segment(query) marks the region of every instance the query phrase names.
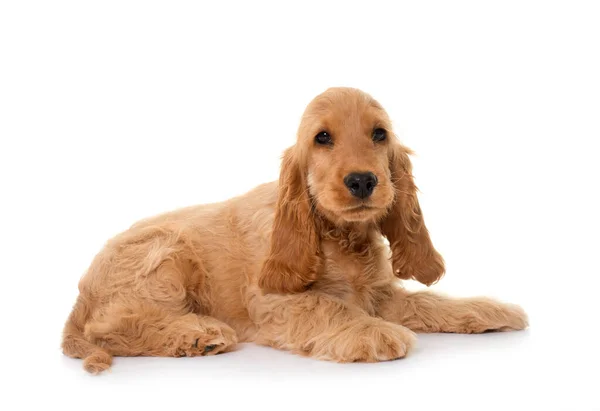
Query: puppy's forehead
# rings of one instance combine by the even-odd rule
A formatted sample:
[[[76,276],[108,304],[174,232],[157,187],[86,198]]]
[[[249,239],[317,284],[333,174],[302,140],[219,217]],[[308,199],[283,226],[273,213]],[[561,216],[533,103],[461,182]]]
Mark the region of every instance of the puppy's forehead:
[[[357,89],[335,88],[337,89],[330,89],[316,97],[308,106],[308,110],[316,114],[324,114],[329,113],[341,115],[349,115],[356,114],[367,111],[370,109],[377,109],[382,110],[382,106],[369,95]]]
[[[371,127],[376,124],[382,126],[387,126],[389,121],[384,109],[379,103],[366,93],[356,89],[337,88],[328,90],[314,99],[307,108],[307,117],[322,123],[323,126],[336,127],[343,127],[362,126]]]

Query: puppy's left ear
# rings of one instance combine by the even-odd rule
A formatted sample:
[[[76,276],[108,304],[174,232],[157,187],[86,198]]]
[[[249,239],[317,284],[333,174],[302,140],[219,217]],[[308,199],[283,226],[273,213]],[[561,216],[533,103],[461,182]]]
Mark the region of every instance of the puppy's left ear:
[[[388,213],[381,223],[381,232],[389,241],[392,252],[392,262],[394,273],[397,277],[404,279],[414,279],[428,286],[438,281],[443,275],[445,271],[443,258],[434,248],[425,224],[417,196],[417,188],[412,177],[412,165],[409,158],[411,151],[395,140],[390,147],[390,171],[395,190],[395,201]]]
[[[278,190],[278,200],[277,200],[269,253],[263,264],[258,283],[261,288],[267,292],[287,293],[304,291],[310,284],[316,280],[321,261],[319,255],[319,240],[316,228],[316,223],[306,181],[307,177],[298,160],[294,146],[285,152],[281,168]]]

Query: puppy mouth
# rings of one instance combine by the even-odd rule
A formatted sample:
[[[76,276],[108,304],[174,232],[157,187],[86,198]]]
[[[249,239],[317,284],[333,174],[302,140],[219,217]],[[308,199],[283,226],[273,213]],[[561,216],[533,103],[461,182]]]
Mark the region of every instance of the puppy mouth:
[[[374,210],[376,208],[366,204],[362,204],[360,205],[351,207],[344,209],[344,212],[358,212],[370,210]]]
[[[355,205],[343,208],[337,215],[344,220],[354,222],[360,222],[367,221],[372,219],[381,212],[381,209],[372,205],[362,203],[364,204]]]
[[[361,203],[361,204],[349,206],[350,207],[345,207],[342,211],[343,214],[362,214],[366,212],[366,213],[373,212],[377,211],[379,208],[367,203]]]

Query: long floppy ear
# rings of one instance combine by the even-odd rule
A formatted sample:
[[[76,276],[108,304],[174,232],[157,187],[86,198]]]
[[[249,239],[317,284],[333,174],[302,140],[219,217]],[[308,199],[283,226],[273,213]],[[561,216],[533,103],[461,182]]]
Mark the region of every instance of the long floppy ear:
[[[279,181],[278,194],[269,254],[263,264],[258,283],[264,291],[269,292],[287,293],[304,291],[316,278],[321,262],[319,255],[319,242],[314,215],[306,181],[307,176],[302,170],[296,155],[294,146],[285,152],[282,164]]]
[[[407,279],[414,279],[428,286],[438,281],[443,275],[445,271],[443,258],[434,248],[424,221],[417,196],[417,188],[412,177],[412,165],[409,158],[410,150],[396,142],[390,149],[390,171],[396,194],[395,201],[387,215],[381,223],[381,232],[389,241],[392,252],[392,264],[395,275],[400,278]]]

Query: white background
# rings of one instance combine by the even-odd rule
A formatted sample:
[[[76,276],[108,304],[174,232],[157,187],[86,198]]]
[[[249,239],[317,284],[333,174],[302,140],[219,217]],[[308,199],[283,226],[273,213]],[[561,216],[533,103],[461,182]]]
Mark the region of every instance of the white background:
[[[7,1],[0,3],[0,118],[2,329],[2,409],[18,409],[28,405],[64,409],[378,409],[591,409],[600,407],[598,396],[599,339],[598,142],[600,135],[600,16],[597,2],[510,1],[311,3],[106,1],[98,2]],[[115,359],[112,372],[95,378],[84,373],[80,361],[63,357],[59,348],[61,329],[75,299],[78,279],[105,240],[144,217],[179,207],[225,199],[277,178],[281,152],[292,143],[304,105],[329,86],[358,86],[376,97],[387,109],[403,142],[415,150],[414,167],[424,214],[435,243],[447,261],[448,275],[433,289],[458,296],[486,295],[521,304],[530,315],[531,328],[524,332],[475,336],[421,335],[419,347],[405,360],[379,364],[338,365],[302,358],[268,348],[243,345],[234,353],[209,358],[167,359]]]

